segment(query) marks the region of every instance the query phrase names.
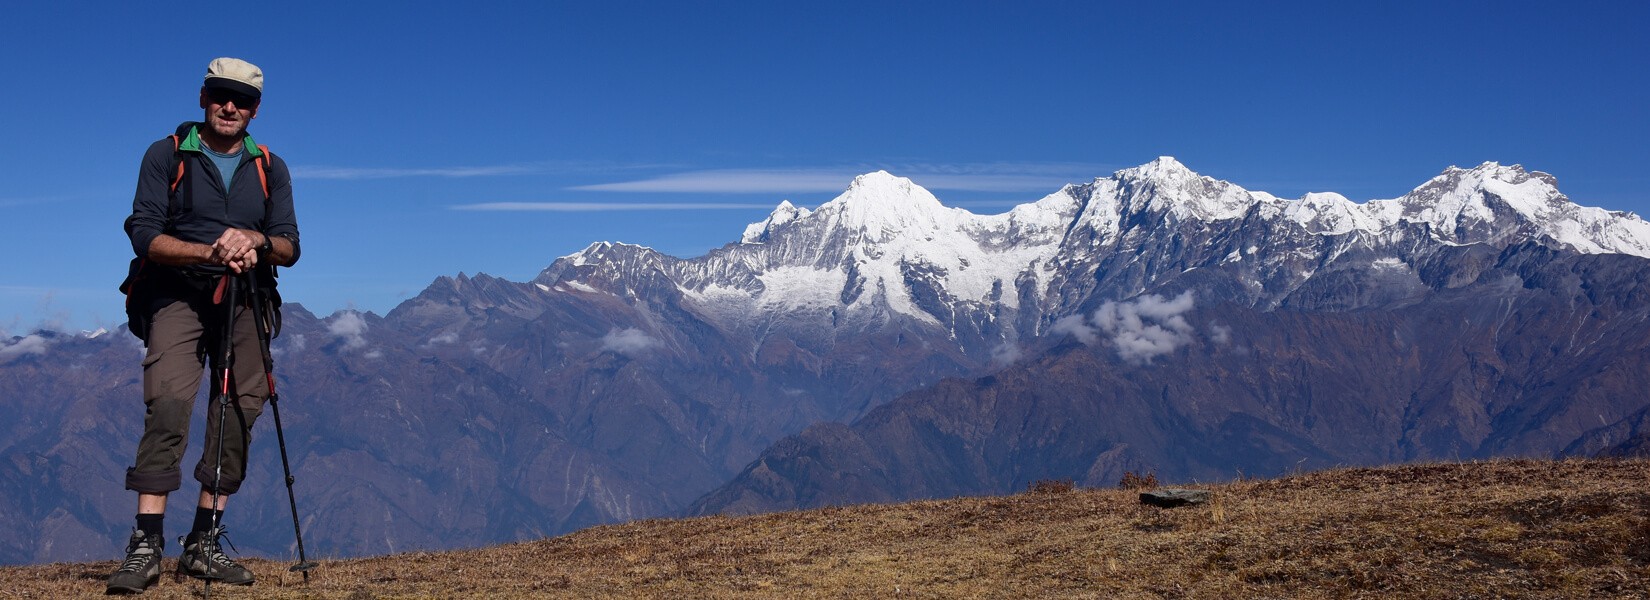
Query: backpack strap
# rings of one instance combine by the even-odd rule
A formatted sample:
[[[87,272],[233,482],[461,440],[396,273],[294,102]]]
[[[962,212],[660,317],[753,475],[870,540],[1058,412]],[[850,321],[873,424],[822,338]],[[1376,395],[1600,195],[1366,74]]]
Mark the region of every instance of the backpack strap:
[[[174,177],[169,187],[168,206],[168,219],[172,218],[180,213],[180,207],[177,190],[185,174],[185,161],[180,148],[181,138],[177,133],[170,136],[174,144],[174,151],[173,158],[176,165]]]
[[[258,174],[263,191],[267,202],[271,199],[271,195],[269,185],[267,172],[268,168],[270,152],[266,145],[258,144],[257,147],[260,151],[260,154],[255,161],[258,168]]]
[[[272,154],[266,145],[257,144],[260,154],[255,160],[259,178],[264,193],[265,223],[271,220],[274,208],[272,196],[269,185],[269,171]],[[278,335],[280,328],[279,295],[275,294],[276,301],[274,313],[266,319],[266,323],[273,323],[274,335]],[[272,264],[268,264],[267,270],[273,286],[273,278],[278,277],[277,268]],[[259,270],[265,269],[264,265],[260,265]],[[274,294],[274,289],[270,288],[270,293]]]
[[[170,191],[175,192],[184,175],[184,163],[179,149],[180,145],[180,137],[174,133],[171,137],[174,144],[174,156],[176,164],[176,173],[170,187]]]
[[[170,193],[168,205],[169,214],[178,214],[177,190],[185,174],[185,161],[180,149],[181,139],[177,133],[170,136],[174,145],[175,174],[169,188]],[[266,213],[270,211],[268,205],[272,198],[269,183],[269,161],[270,151],[266,145],[257,144],[260,154],[255,160],[260,183],[266,202]]]

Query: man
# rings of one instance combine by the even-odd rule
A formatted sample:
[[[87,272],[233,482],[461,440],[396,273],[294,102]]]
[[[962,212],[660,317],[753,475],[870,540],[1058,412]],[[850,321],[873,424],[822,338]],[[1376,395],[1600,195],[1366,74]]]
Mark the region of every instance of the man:
[[[273,266],[292,266],[301,252],[286,163],[257,146],[245,129],[258,112],[265,78],[258,67],[236,58],[219,58],[210,62],[198,99],[205,121],[180,125],[176,135],[152,144],[143,158],[131,215],[124,225],[141,265],[128,299],[147,324],[134,317],[133,332],[145,339],[147,350],[143,362],[145,426],[133,466],[126,471],[125,487],[138,493],[136,527],[129,539],[126,558],[108,580],[108,593],[140,593],[159,578],[164,545],[162,526],[168,494],[182,487],[180,466],[195,398],[207,356],[219,356],[228,307],[213,304],[213,288],[223,276],[253,272],[260,288],[273,300]],[[232,398],[223,432],[219,469],[219,406],[209,406],[204,450],[193,474],[201,485],[193,527],[184,538],[178,573],[229,584],[251,585],[253,574],[221,552],[222,516],[228,496],[238,491],[245,473],[250,430],[269,393],[254,316],[243,300],[233,320]]]

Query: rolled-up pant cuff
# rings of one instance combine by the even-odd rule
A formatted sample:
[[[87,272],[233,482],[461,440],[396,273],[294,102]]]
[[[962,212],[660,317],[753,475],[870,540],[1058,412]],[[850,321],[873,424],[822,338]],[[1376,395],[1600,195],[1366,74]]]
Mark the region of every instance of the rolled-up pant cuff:
[[[164,495],[181,488],[181,470],[176,468],[155,472],[140,472],[133,468],[128,468],[126,472],[125,489],[135,491],[141,494],[155,494]]]
[[[217,478],[215,469],[210,467],[203,462],[196,467],[195,478],[201,485],[203,491],[212,492],[213,482]],[[226,495],[237,493],[242,482],[241,478],[231,474],[227,467],[219,483],[217,492]]]

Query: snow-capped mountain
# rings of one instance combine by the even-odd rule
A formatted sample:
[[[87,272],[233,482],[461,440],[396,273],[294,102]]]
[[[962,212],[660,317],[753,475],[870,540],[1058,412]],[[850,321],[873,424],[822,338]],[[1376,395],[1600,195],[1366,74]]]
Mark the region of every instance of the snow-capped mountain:
[[[1558,191],[1556,179],[1546,173],[1488,162],[1469,170],[1452,167],[1402,198],[1355,204],[1336,194],[1314,194],[1295,202],[1284,203],[1283,215],[1316,233],[1339,234],[1354,230],[1375,233],[1410,224],[1425,225],[1434,239],[1452,244],[1503,243],[1512,237],[1538,238],[1545,235],[1556,244],[1582,253],[1616,253],[1650,257],[1650,225],[1635,215],[1576,205]]]
[[[1618,455],[1643,451],[1650,401],[1639,392],[1650,380],[1650,228],[1636,215],[1577,206],[1559,193],[1551,175],[1491,163],[1447,171],[1401,198],[1357,203],[1327,192],[1289,201],[1196,174],[1165,157],[1017,208],[1059,224],[1053,252],[999,271],[1022,285],[1015,331],[1025,349],[1004,369],[979,379],[951,379],[875,408],[851,424],[821,423],[773,445],[733,480],[697,501],[690,514],[755,512],[837,504],[1014,492],[1039,479],[1069,479],[1085,486],[1111,486],[1124,471],[1151,472],[1172,481],[1356,464],[1575,453]]]
[[[767,219],[747,226],[739,242],[690,261],[667,257],[641,247],[598,243],[551,266],[536,280],[543,288],[622,284],[627,289],[673,287],[701,315],[732,331],[771,331],[776,323],[794,323],[811,332],[874,327],[899,317],[944,330],[953,338],[977,337],[988,344],[964,344],[977,356],[998,344],[1036,336],[1102,289],[1109,298],[1128,298],[1187,270],[1240,263],[1253,288],[1239,291],[1243,302],[1260,307],[1279,306],[1316,273],[1358,262],[1411,270],[1439,247],[1475,245],[1498,248],[1528,240],[1582,253],[1618,253],[1650,258],[1650,224],[1635,215],[1578,206],[1558,191],[1553,176],[1488,162],[1469,170],[1453,167],[1401,198],[1355,203],[1335,193],[1314,193],[1290,201],[1197,174],[1169,156],[1083,184],[1073,185],[1002,214],[980,215],[947,206],[910,180],[879,171],[857,177],[844,194],[813,210],[782,202]],[[661,281],[632,281],[639,273]]]
[[[316,553],[353,555],[534,538],[595,524],[698,510],[744,510],[942,494],[1010,491],[1027,478],[1067,478],[1102,486],[1122,470],[1156,469],[1161,479],[1222,477],[1298,464],[1313,466],[1620,449],[1623,437],[1642,440],[1650,376],[1650,228],[1638,216],[1575,205],[1546,174],[1491,163],[1445,172],[1400,198],[1356,203],[1329,192],[1285,200],[1195,173],[1171,158],[1161,158],[986,216],[947,206],[915,182],[882,171],[859,176],[840,196],[813,209],[785,203],[705,256],[679,259],[636,245],[600,242],[555,261],[529,283],[482,275],[443,277],[385,316],[346,311],[320,318],[292,304],[275,348],[289,444]],[[0,562],[100,559],[130,528],[130,498],[117,494],[142,413],[108,408],[140,397],[136,343],[122,334],[0,339],[0,394],[13,418],[0,420],[0,525],[25,535],[0,541]],[[234,515],[285,515],[274,454],[262,445]],[[281,554],[292,539],[279,518],[235,522],[238,543],[252,553]],[[33,542],[58,530],[79,532],[47,548]]]

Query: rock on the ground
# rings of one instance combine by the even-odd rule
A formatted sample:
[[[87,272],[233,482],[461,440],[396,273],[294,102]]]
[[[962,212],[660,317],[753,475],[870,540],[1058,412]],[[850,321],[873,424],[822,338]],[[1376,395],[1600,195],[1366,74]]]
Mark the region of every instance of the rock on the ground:
[[[1166,508],[1172,508],[1181,506],[1203,504],[1211,498],[1211,492],[1204,490],[1174,489],[1157,490],[1140,493],[1140,501],[1144,504]]]

